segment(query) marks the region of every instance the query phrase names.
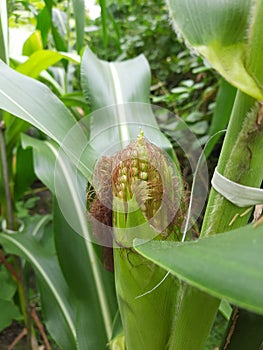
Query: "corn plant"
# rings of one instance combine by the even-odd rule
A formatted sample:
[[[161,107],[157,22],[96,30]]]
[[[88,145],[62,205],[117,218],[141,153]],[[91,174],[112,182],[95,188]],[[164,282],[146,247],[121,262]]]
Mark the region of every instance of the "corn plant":
[[[150,69],[144,55],[122,62],[108,62],[100,60],[87,47],[81,59],[81,81],[84,94],[93,112],[79,121],[50,89],[35,79],[20,74],[1,61],[0,108],[8,113],[4,117],[17,117],[34,126],[49,137],[45,140],[39,140],[24,134],[20,138],[23,148],[33,148],[35,174],[54,194],[53,219],[53,235],[47,244],[40,232],[47,221],[40,221],[35,226],[25,225],[23,231],[12,234],[1,232],[0,241],[6,252],[15,254],[30,262],[36,272],[46,324],[51,335],[62,349],[104,349],[108,346],[113,349],[190,349],[203,349],[222,300],[234,306],[230,322],[231,330],[222,341],[222,349],[259,349],[262,342],[262,263],[263,227],[261,221],[246,226],[254,204],[263,204],[262,193],[259,189],[262,181],[262,105],[261,66],[260,61],[262,44],[260,38],[262,34],[260,19],[262,5],[260,1],[190,1],[170,0],[167,4],[176,29],[195,50],[205,57],[220,74],[238,89],[217,169],[227,184],[232,186],[235,195],[230,198],[231,191],[222,191],[214,181],[210,194],[199,240],[192,240],[194,188],[190,196],[186,191],[178,160],[168,139],[161,133],[155,118],[162,109],[154,113],[149,103]],[[113,254],[114,276],[104,269],[98,255],[104,253]],[[177,121],[179,146],[184,125]],[[79,24],[78,49],[82,44],[82,28]],[[45,11],[50,14],[50,2],[46,1]],[[198,183],[197,167],[193,184]],[[7,62],[5,49],[0,56]],[[241,326],[243,330],[242,335],[237,333]],[[204,165],[202,157],[197,165]],[[236,183],[243,185],[236,190]],[[0,39],[6,42],[3,34]]]

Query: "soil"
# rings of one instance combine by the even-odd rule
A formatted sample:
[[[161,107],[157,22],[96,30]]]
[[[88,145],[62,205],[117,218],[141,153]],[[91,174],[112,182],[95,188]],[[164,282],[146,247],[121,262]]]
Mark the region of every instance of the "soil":
[[[12,343],[19,335],[23,330],[24,326],[20,323],[14,321],[11,326],[10,326],[4,330],[0,333],[0,350],[8,350],[9,347]],[[16,346],[11,349],[13,350],[25,350],[26,348],[26,337],[23,337]]]
[[[27,349],[26,340],[27,342],[26,336],[23,336],[15,346],[10,349],[10,346],[19,335],[23,332],[24,328],[24,324],[21,322],[14,321],[11,326],[10,326],[4,330],[0,333],[0,350],[25,350]],[[35,326],[36,335],[38,340],[39,348],[39,350],[45,350],[43,343],[41,336],[38,333],[38,331]],[[48,337],[48,340],[52,350],[61,350],[54,342],[47,333],[46,333]]]

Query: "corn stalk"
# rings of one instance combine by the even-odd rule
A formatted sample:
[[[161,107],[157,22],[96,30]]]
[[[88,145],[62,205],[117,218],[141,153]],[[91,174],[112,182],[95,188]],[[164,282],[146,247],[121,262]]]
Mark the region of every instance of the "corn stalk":
[[[186,42],[205,58],[226,80],[239,89],[232,112],[227,133],[218,163],[218,171],[228,179],[247,186],[260,187],[262,180],[263,167],[261,150],[263,145],[262,116],[262,104],[255,101],[262,101],[263,97],[262,81],[263,77],[261,58],[263,46],[261,40],[263,29],[261,18],[263,9],[263,1],[215,1],[171,0],[167,2],[175,28],[184,38]],[[212,188],[210,194],[202,229],[201,237],[226,231],[246,224],[251,212],[248,208],[239,208],[227,200]],[[219,305],[215,300],[213,307],[209,307],[209,313],[213,314]],[[202,303],[197,293],[195,304]],[[207,305],[211,302],[207,295]],[[192,318],[196,317],[193,312]]]

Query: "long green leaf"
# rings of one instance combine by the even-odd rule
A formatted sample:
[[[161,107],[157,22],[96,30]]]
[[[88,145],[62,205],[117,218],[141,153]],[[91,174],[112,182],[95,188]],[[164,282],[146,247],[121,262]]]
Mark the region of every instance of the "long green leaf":
[[[167,0],[173,22],[177,31],[181,33],[186,41],[196,50],[207,59],[214,68],[228,81],[242,91],[256,99],[263,100],[262,77],[257,75],[262,73],[262,64],[261,60],[263,47],[261,40],[263,31],[262,20],[262,16],[263,6],[261,1],[245,0],[216,0],[212,1],[202,0]]]
[[[5,328],[9,327],[12,323],[12,321],[16,320],[21,321],[22,317],[17,306],[12,300],[8,300],[0,299],[1,318],[0,321],[0,332],[2,332]]]
[[[63,59],[66,59],[75,63],[80,63],[80,60],[78,56],[70,54],[52,51],[46,50],[39,50],[35,52],[34,52],[25,63],[21,64],[17,69],[17,71],[33,78],[37,78],[42,71],[53,65]]]
[[[35,80],[18,73],[0,61],[0,73],[1,77],[0,82],[0,108],[9,112],[30,123],[48,135],[53,140],[60,144],[70,129],[74,126],[75,122],[73,117],[58,98],[43,84]]]
[[[148,63],[144,56],[141,55],[133,59],[122,62],[108,62],[98,59],[88,47],[82,57],[81,72],[82,85],[84,93],[94,112],[92,115],[91,134],[90,136],[94,143],[97,151],[104,152],[106,147],[109,145],[115,146],[115,150],[122,147],[129,141],[136,138],[142,128],[147,138],[154,143],[167,150],[171,150],[171,145],[160,131],[150,105],[149,104],[150,72]]]
[[[105,328],[108,339],[110,339],[112,322],[112,318],[110,314],[106,293],[98,263],[96,263],[96,257],[94,248],[91,243],[92,237],[87,226],[86,211],[86,179],[79,175],[77,179],[76,178],[74,166],[73,169],[67,158],[60,157],[56,165],[55,183],[56,189],[56,196],[61,209],[64,216],[73,229],[83,237],[84,237],[85,248],[89,257],[91,268],[100,305]],[[80,187],[76,187],[76,182],[80,182]]]
[[[56,160],[56,156],[58,152],[58,148],[56,144],[52,142],[47,142],[32,138],[25,134],[21,135],[22,146],[25,150],[29,147],[33,149],[34,169],[36,175],[42,182],[45,185],[49,188],[52,193],[55,193],[54,178],[54,168]]]
[[[82,85],[84,94],[94,110],[115,104],[121,104],[131,102],[140,102],[145,103],[149,102],[150,74],[149,65],[145,57],[141,55],[133,59],[122,62],[109,62],[101,60],[87,47],[83,56],[81,70]],[[127,74],[129,74],[129,78],[127,81]]]
[[[251,14],[250,25],[248,35],[249,39],[247,59],[246,66],[248,71],[257,83],[262,92],[263,86],[263,76],[262,59],[263,45],[262,41],[263,29],[262,19],[263,13],[263,5],[262,1],[258,0],[256,1],[252,1],[251,11],[250,16]]]
[[[113,277],[113,274],[104,269],[101,262],[97,256],[93,255],[92,263],[89,252],[91,243],[87,241],[74,231],[62,214],[59,207],[55,201],[54,206],[54,227],[56,248],[60,263],[66,279],[71,289],[79,299],[76,326],[79,349],[104,349],[110,338],[113,318],[116,312],[117,307]],[[102,282],[99,293],[95,287],[97,282],[94,278],[92,265],[97,264]],[[109,319],[107,324],[104,323],[103,314],[109,313]],[[104,300],[104,304],[101,304],[100,295]],[[103,295],[103,288],[105,290]],[[86,328],[85,332],[82,331]]]
[[[42,40],[43,44],[43,47],[45,47],[47,43],[48,38],[48,34],[51,26],[52,21],[51,16],[52,18],[52,1],[50,2],[45,1],[46,5],[39,13],[37,17],[37,24],[36,29],[40,31],[41,33]]]
[[[108,62],[101,60],[87,47],[82,58],[81,69],[81,78],[84,95],[94,111],[91,115],[90,140],[91,145],[99,154],[111,154],[124,146],[129,142],[137,137],[141,128],[148,139],[153,143],[165,150],[173,160],[179,175],[180,171],[180,166],[171,144],[161,132],[155,118],[155,113],[159,113],[160,109],[153,110],[149,100],[150,82],[151,75],[149,65],[145,57],[141,55],[135,58],[122,62]]]
[[[16,156],[16,169],[14,183],[14,192],[15,200],[16,200],[20,199],[29,188],[31,185],[36,179],[35,172],[34,174],[33,161],[32,150],[29,149],[25,150],[20,145],[17,147]]]
[[[91,177],[92,170],[97,158],[97,154],[88,145],[88,140],[86,132],[75,121],[73,117],[61,101],[43,84],[33,79],[20,74],[11,69],[1,61],[0,64],[0,71],[1,75],[0,86],[0,108],[9,112],[30,123],[43,132],[67,151],[77,164],[79,161],[83,172],[87,178]]]
[[[34,31],[24,43],[22,53],[23,56],[29,56],[33,54],[35,52],[39,50],[43,50],[43,45],[40,31],[38,30]]]
[[[56,256],[48,249],[44,247],[36,238],[38,231],[46,222],[46,218],[41,218],[39,222],[33,230],[26,230],[22,233],[9,235],[1,233],[0,238],[0,242],[9,253],[16,254],[24,258],[30,262],[36,273],[41,292],[42,303],[48,329],[50,333],[61,347],[66,350],[71,350],[76,349],[75,311],[70,304],[74,304],[74,297],[68,288],[58,264]]]
[[[57,51],[65,51],[65,53],[68,49],[67,38],[68,31],[67,25],[67,15],[66,13],[55,8],[53,8],[52,11],[52,22],[51,24],[52,34]]]
[[[77,92],[75,92],[62,95],[60,98],[63,103],[68,107],[81,107],[88,115],[89,110],[88,106],[81,91]]]
[[[75,21],[76,28],[77,42],[77,51],[80,52],[80,51],[83,47],[84,43],[85,23],[85,4],[84,0],[73,0],[73,6]]]
[[[86,214],[86,186],[87,180],[80,174],[76,180],[75,166],[71,164],[68,157],[60,154],[56,144],[45,141],[35,140],[27,136],[23,136],[23,147],[29,146],[33,147],[35,172],[42,182],[48,186],[56,196],[60,207],[55,210],[55,227],[59,257],[67,280],[79,298],[83,299],[86,293],[91,290],[91,284],[93,287],[93,293],[91,296],[93,301],[98,299],[94,313],[93,318],[97,320],[101,318],[103,322],[99,327],[104,327],[108,340],[110,339],[112,323],[112,315],[116,301],[111,297],[113,311],[109,306],[109,300],[105,288],[100,263],[97,259],[94,248],[91,242],[92,238],[88,230]],[[68,233],[67,239],[65,240],[65,233]],[[89,300],[87,299],[85,307],[87,307]],[[70,254],[72,260],[67,260]],[[107,285],[111,287],[109,280]],[[74,278],[72,280],[72,270]],[[85,279],[82,274],[86,274]]]
[[[226,299],[239,306],[263,314],[263,301],[262,297],[263,283],[262,275],[263,263],[261,258],[263,249],[263,224],[255,228],[249,225],[233,231],[192,242],[188,242],[181,244],[173,242],[153,242],[135,247],[137,251],[190,284],[216,297]]]

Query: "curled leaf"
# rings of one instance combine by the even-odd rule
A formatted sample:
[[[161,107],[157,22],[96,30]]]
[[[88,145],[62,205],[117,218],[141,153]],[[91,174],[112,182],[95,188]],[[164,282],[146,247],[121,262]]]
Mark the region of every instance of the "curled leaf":
[[[263,72],[262,63],[263,45],[261,40],[263,33],[262,17],[263,5],[261,1],[253,0],[215,0],[211,1],[203,0],[169,0],[167,1],[176,31],[180,33],[191,47],[208,60],[211,65],[228,81],[242,91],[255,98],[261,100],[263,99]]]

